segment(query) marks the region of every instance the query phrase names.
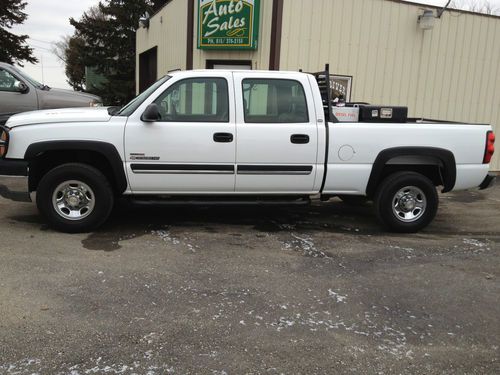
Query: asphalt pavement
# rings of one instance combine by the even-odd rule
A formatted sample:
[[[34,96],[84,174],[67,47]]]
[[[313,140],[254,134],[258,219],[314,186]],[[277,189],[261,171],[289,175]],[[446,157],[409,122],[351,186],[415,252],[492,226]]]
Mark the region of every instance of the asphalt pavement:
[[[418,374],[499,374],[500,366],[500,186],[489,190],[442,194],[439,213],[433,224],[419,234],[405,235],[385,233],[376,222],[371,206],[350,206],[337,200],[305,207],[174,207],[140,208],[121,203],[107,224],[96,233],[69,235],[49,230],[33,204],[16,203],[0,199],[0,374],[345,374],[407,373]]]

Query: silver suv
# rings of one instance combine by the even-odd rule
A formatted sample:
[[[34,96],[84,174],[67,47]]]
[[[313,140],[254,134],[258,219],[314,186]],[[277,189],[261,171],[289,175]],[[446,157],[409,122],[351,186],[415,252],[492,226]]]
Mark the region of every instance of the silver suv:
[[[38,82],[17,68],[7,63],[0,63],[0,125],[5,123],[10,116],[17,113],[36,110],[61,108],[80,107],[98,106],[102,105],[102,101],[100,97],[86,93],[60,89],[51,88]]]

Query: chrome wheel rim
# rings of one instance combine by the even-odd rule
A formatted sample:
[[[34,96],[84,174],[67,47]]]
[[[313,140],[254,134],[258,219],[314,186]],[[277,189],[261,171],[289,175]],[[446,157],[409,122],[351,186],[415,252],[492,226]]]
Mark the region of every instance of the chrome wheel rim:
[[[73,221],[82,220],[88,216],[93,212],[95,205],[95,196],[93,190],[86,184],[77,180],[70,180],[62,183],[55,188],[52,198],[53,209],[62,217],[65,219]]]
[[[413,186],[406,186],[397,191],[392,200],[392,210],[397,219],[403,222],[414,222],[422,217],[426,210],[427,203],[426,196],[420,188]]]

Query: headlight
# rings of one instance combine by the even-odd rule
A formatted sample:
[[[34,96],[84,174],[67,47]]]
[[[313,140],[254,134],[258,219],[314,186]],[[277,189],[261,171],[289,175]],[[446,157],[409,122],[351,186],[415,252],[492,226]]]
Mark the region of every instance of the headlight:
[[[0,126],[0,158],[4,158],[6,156],[8,149],[9,137],[8,128],[3,126]]]
[[[101,107],[103,105],[102,102],[93,100],[89,103],[90,108],[91,107]]]

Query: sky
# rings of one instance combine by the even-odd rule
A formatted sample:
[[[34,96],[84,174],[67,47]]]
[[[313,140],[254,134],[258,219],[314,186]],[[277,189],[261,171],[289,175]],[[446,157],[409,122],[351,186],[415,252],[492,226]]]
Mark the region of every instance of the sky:
[[[70,88],[67,83],[63,64],[51,51],[53,43],[60,41],[63,36],[68,35],[72,35],[74,31],[73,27],[69,23],[69,18],[73,17],[77,19],[90,7],[97,4],[99,0],[27,0],[28,4],[25,10],[28,15],[28,18],[23,25],[18,25],[13,28],[13,32],[17,34],[25,34],[29,35],[29,45],[34,48],[34,54],[39,59],[39,63],[35,64],[25,64],[24,71],[37,80],[52,87],[65,88]],[[414,2],[443,6],[448,0],[411,0]],[[493,5],[500,8],[500,0],[489,0]]]
[[[12,31],[17,34],[27,35],[31,38],[27,41],[34,50],[34,54],[40,61],[36,64],[25,64],[23,70],[35,79],[52,87],[63,88],[70,88],[66,81],[63,63],[51,52],[53,43],[60,41],[63,35],[73,35],[74,29],[69,22],[69,18],[72,17],[79,19],[83,12],[92,6],[98,4],[98,0],[27,0],[28,5],[25,10],[29,17],[24,24],[15,26]]]

